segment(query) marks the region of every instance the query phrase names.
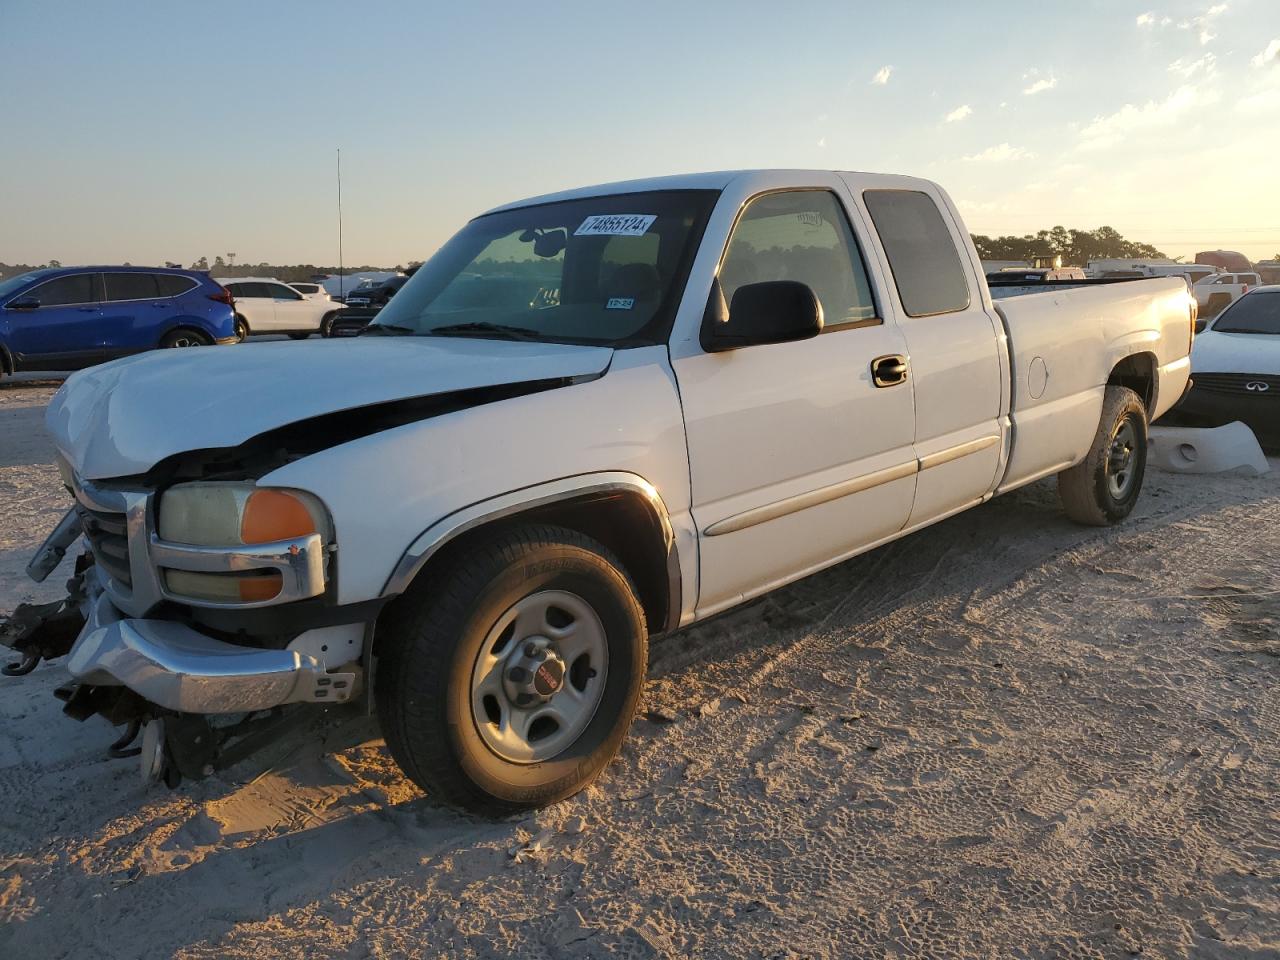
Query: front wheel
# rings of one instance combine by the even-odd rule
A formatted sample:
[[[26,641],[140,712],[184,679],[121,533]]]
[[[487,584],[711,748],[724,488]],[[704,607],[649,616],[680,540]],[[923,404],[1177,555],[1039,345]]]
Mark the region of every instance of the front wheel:
[[[1099,426],[1089,453],[1081,463],[1058,474],[1058,492],[1066,514],[1075,521],[1086,525],[1105,526],[1117,523],[1131,512],[1141,492],[1147,456],[1147,419],[1145,405],[1133,390],[1118,386],[1106,386]]]
[[[319,330],[321,337],[328,338],[332,336],[332,325],[337,315],[338,311],[332,311],[323,316]]]
[[[241,316],[237,315],[235,318],[235,335],[238,342],[242,343],[250,336],[250,330],[246,320]]]
[[[484,815],[500,815],[553,803],[586,788],[615,756],[629,728],[646,674],[647,642],[644,615],[631,582],[618,561],[603,545],[572,530],[547,526],[517,528],[455,556],[448,571],[403,596],[382,623],[374,685],[378,718],[391,754],[409,778],[435,799]]]

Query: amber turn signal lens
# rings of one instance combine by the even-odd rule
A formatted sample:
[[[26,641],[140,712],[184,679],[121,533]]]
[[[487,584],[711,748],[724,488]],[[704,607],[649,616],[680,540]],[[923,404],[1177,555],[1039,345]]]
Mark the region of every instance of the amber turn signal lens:
[[[261,602],[273,599],[281,592],[283,585],[282,576],[278,573],[268,573],[260,575],[240,578],[238,582],[240,600],[244,602]]]
[[[309,535],[317,532],[316,523],[304,502],[291,494],[271,489],[258,489],[250,494],[244,506],[241,523],[241,539],[244,544],[266,543]],[[278,592],[278,583],[271,596]],[[269,599],[260,596],[252,599]]]

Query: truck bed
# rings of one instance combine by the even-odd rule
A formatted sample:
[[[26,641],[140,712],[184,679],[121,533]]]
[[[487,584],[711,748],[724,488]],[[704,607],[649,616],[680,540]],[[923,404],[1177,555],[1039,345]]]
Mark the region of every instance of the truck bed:
[[[1143,363],[1150,363],[1153,372],[1167,370],[1175,375],[1151,400],[1151,420],[1177,401],[1189,370],[1187,358],[1191,319],[1189,293],[1180,277],[1120,281],[1058,281],[1026,287],[1000,288],[1006,295],[994,303],[1008,338],[1011,374],[1011,423],[1015,440],[1002,491],[1079,462],[1090,446],[1098,424],[1108,375],[1122,359],[1138,350]]]

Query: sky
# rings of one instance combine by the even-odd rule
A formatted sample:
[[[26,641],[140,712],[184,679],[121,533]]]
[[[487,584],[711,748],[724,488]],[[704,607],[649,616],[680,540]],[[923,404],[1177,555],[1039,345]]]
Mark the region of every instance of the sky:
[[[1258,259],[1280,254],[1280,0],[1083,0],[1054,6],[976,0],[797,2],[530,2],[289,3],[0,0],[0,96],[7,124],[0,160],[0,262],[185,263],[234,251],[239,262],[337,264],[336,151],[341,148],[345,263],[391,265],[426,258],[470,217],[505,201],[586,184],[692,171],[764,167],[834,168],[920,175],[944,185],[976,234],[1026,233],[1058,224],[1087,230],[1106,224],[1175,256],[1223,246]]]

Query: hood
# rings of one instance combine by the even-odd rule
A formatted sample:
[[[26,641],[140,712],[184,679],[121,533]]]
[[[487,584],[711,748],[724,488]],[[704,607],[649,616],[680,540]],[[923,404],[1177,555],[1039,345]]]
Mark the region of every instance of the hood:
[[[227,347],[161,350],[116,361],[73,374],[56,394],[48,410],[47,425],[55,443],[80,476],[91,480],[140,474],[167,457],[190,450],[234,447],[268,430],[342,410],[471,389],[602,374],[612,358],[611,348],[477,339],[407,336],[244,344]]]
[[[1208,330],[1195,337],[1192,353],[1192,378],[1197,373],[1238,373],[1245,374],[1280,375],[1280,336],[1256,334],[1243,334],[1221,333]]]

